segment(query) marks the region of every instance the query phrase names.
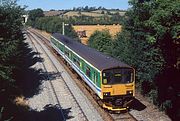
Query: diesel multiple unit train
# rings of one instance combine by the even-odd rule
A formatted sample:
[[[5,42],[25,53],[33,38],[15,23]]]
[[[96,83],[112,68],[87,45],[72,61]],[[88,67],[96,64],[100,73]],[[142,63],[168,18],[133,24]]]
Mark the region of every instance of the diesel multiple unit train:
[[[51,45],[62,57],[82,78],[85,82],[91,89],[100,100],[101,100],[103,108],[105,108],[112,111],[117,111],[126,110],[128,107],[131,101],[133,100],[135,92],[135,70],[131,67],[126,64],[121,62],[94,49],[80,43],[72,39],[57,33],[54,33],[51,37]]]

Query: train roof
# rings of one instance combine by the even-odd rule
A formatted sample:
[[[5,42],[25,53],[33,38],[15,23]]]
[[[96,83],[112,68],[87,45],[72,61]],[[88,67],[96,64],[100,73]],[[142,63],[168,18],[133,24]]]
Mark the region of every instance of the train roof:
[[[66,36],[62,35],[58,33],[54,33],[52,36],[58,40],[60,41],[71,49],[83,58],[94,66],[98,69],[101,70],[110,68],[123,67],[130,67],[130,66],[116,59],[106,55],[101,52],[98,51],[94,49],[80,43]]]

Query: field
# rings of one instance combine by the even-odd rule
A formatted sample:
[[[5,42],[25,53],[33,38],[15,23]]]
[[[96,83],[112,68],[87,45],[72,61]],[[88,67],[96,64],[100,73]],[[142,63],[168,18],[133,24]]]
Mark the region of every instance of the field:
[[[71,11],[66,13],[63,15],[68,17],[77,16],[82,16],[80,15],[90,16],[97,17],[104,16],[104,14],[93,12],[79,12],[75,11]],[[109,14],[109,16],[110,16],[110,15]]]
[[[86,37],[80,37],[81,41],[83,44],[87,44],[89,38],[96,30],[100,31],[104,30],[108,30],[113,37],[119,32],[121,31],[122,27],[121,25],[76,25],[72,27],[74,28],[74,30],[78,33],[84,31],[85,31]]]
[[[106,15],[110,16],[109,17],[113,16],[111,15],[114,14],[118,12],[122,17],[125,13],[125,11],[115,10],[108,10],[108,13],[107,10],[96,10],[88,12],[82,11],[81,12],[77,11],[68,11],[68,12],[61,10],[53,10],[51,11],[44,11],[44,15],[47,16],[57,16],[61,15],[69,17],[78,16],[85,15],[85,16],[100,17]],[[104,12],[103,14],[101,13]]]
[[[58,16],[64,13],[64,11],[59,11],[55,10],[57,11],[44,11],[44,15],[47,16]]]
[[[112,10],[110,10],[109,13],[114,14],[118,12],[119,14],[119,15],[123,16],[125,13],[125,11]],[[104,11],[105,14],[107,14],[107,10],[96,10],[95,11],[91,11],[91,12],[96,13],[102,13],[102,11]]]

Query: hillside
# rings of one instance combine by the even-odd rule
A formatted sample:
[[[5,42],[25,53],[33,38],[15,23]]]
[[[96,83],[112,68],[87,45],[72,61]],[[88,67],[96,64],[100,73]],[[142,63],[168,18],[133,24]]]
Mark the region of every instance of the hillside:
[[[92,12],[81,12],[75,11],[71,11],[66,13],[63,15],[68,17],[77,16],[82,16],[80,15],[88,16],[97,17],[104,16],[104,14]]]
[[[58,16],[63,14],[64,12],[65,11],[58,10],[54,10],[52,11],[44,11],[44,15],[47,16]]]
[[[95,13],[99,13],[103,14],[101,13],[108,14],[109,13],[110,14],[114,14],[119,13],[119,15],[124,16],[125,12],[126,11],[116,10],[94,10],[96,11],[91,11],[91,12]]]
[[[79,16],[85,15],[84,16],[96,17],[107,16],[112,17],[113,15],[118,13],[119,15],[123,16],[125,13],[125,11],[119,10],[99,10],[85,11],[69,10],[63,10],[65,11],[61,10],[52,10],[54,11],[50,10],[52,11],[44,11],[44,15],[47,16],[64,16],[68,17]]]

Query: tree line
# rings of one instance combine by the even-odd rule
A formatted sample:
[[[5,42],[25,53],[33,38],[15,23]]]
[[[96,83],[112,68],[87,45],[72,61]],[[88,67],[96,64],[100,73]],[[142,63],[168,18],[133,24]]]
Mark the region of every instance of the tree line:
[[[8,1],[3,1],[0,5],[0,120],[3,121],[8,121],[13,120],[17,113],[14,112],[18,112],[17,109],[18,109],[14,103],[14,99],[18,96],[21,95],[21,91],[17,84],[18,82],[17,78],[15,78],[19,75],[15,75],[22,65],[23,65],[22,58],[23,48],[22,50],[24,37],[22,30],[23,29],[22,20],[21,16],[22,16],[24,12],[24,8],[22,8],[16,4],[16,2],[12,0],[6,0]]]
[[[70,37],[71,37],[80,42],[80,41],[77,34],[76,33],[72,27],[71,23],[67,20],[56,16],[52,17],[45,17],[43,13],[43,10],[41,9],[35,9],[30,11],[29,12],[29,16],[28,20],[27,25],[41,30],[44,30],[50,33],[63,33],[62,30],[63,32],[62,26],[63,22],[65,23],[64,30],[65,34]]]
[[[114,57],[132,66],[136,69],[136,81],[137,89],[139,89],[143,95],[148,96],[151,101],[155,104],[162,110],[166,111],[173,120],[177,120],[180,119],[180,84],[179,86],[180,78],[180,49],[179,40],[180,10],[180,2],[177,0],[172,1],[170,0],[160,0],[156,1],[152,0],[130,0],[129,3],[132,7],[126,12],[126,19],[123,24],[123,28],[122,32],[118,33],[114,40],[113,40],[108,31],[101,31],[103,32],[96,31],[89,39],[88,45],[97,49],[102,52]]]
[[[97,7],[93,6],[95,7],[86,6],[84,7],[73,7],[73,9],[71,10],[76,11],[81,11],[90,12],[98,10],[111,11],[123,11],[123,12],[126,10],[121,10],[117,8],[118,9],[106,9],[106,8],[101,6]]]
[[[37,112],[29,107],[26,102],[26,98],[31,97],[39,92],[39,86],[41,82],[42,74],[41,76],[40,71],[30,67],[38,61],[41,61],[41,59],[36,57],[37,53],[33,52],[29,45],[25,41],[25,34],[24,27],[22,23],[23,20],[21,16],[25,14],[25,9],[16,4],[16,0],[3,0],[0,5],[0,121],[32,121],[35,117],[39,116],[39,119],[46,121],[43,117],[46,117],[48,121],[47,116],[42,115],[42,112]],[[45,112],[50,108],[46,107]],[[41,115],[38,114],[41,113]]]
[[[79,41],[78,37],[76,33],[73,29],[72,25],[92,25],[103,24],[107,25],[116,24],[122,24],[124,21],[124,17],[117,13],[110,17],[111,16],[105,15],[100,17],[96,17],[90,16],[81,15],[79,12],[80,16],[63,17],[55,16],[48,16],[50,17],[44,16],[43,11],[42,9],[35,9],[30,11],[29,12],[29,16],[27,24],[28,25],[41,30],[44,30],[51,33],[58,32],[58,33],[62,33],[62,25],[63,21],[66,25],[65,28],[65,32],[67,36],[74,38]]]

